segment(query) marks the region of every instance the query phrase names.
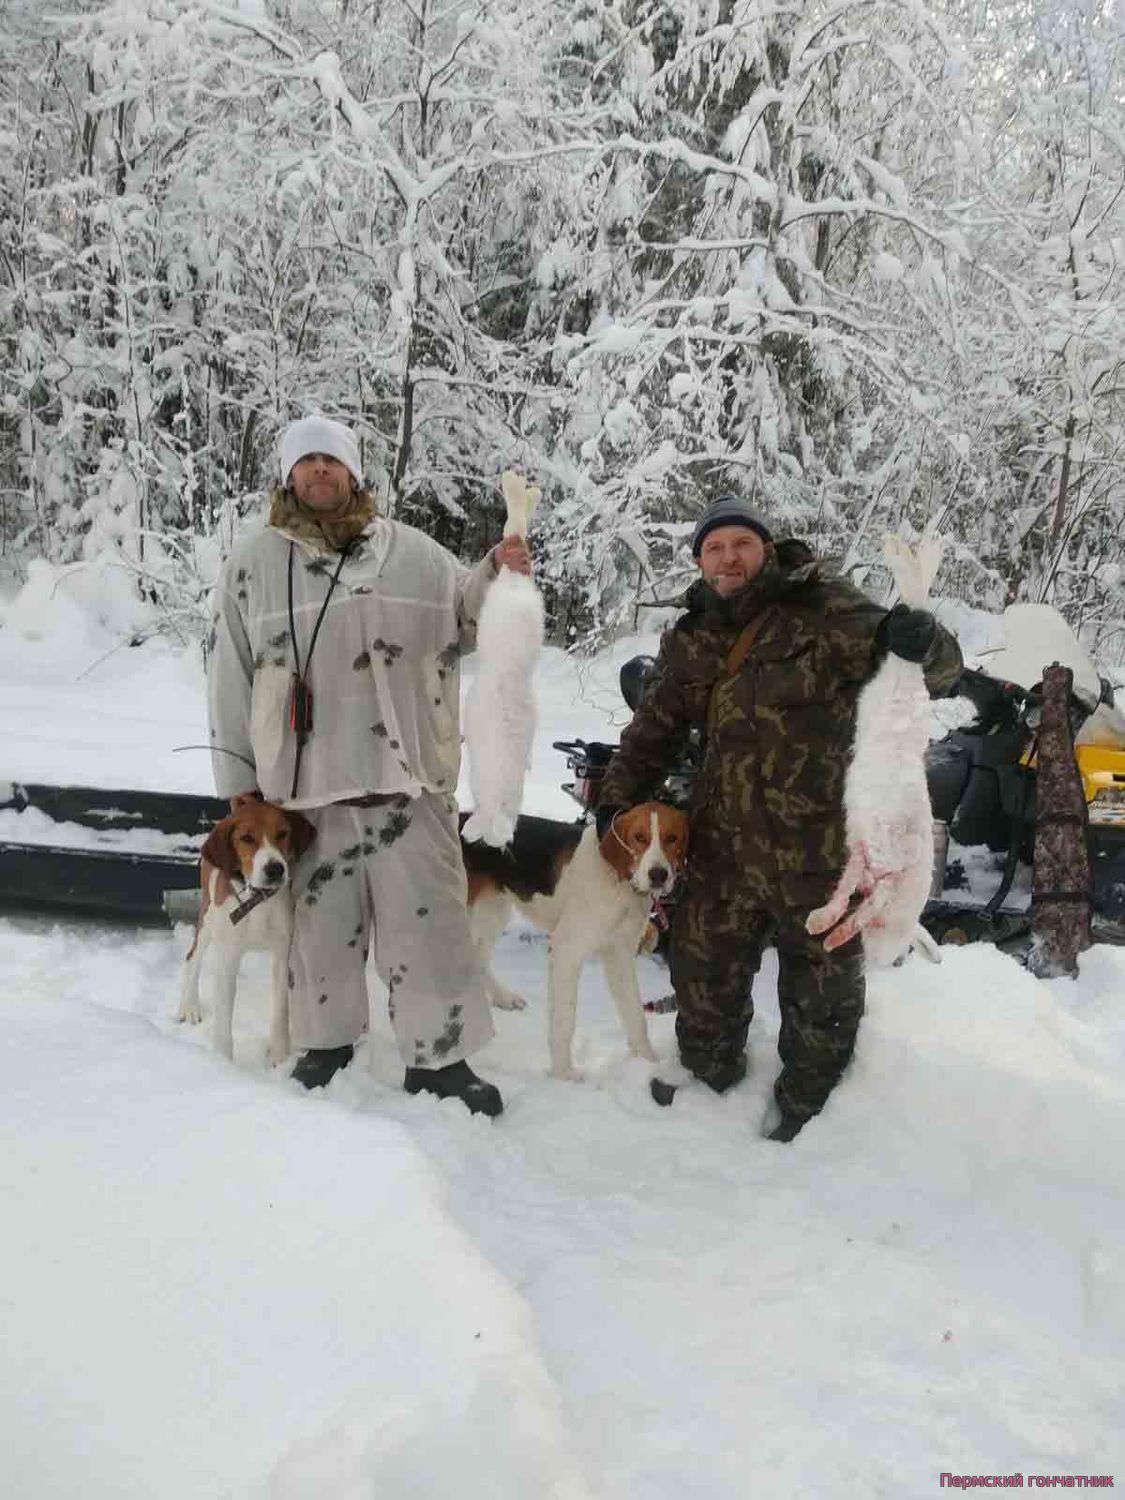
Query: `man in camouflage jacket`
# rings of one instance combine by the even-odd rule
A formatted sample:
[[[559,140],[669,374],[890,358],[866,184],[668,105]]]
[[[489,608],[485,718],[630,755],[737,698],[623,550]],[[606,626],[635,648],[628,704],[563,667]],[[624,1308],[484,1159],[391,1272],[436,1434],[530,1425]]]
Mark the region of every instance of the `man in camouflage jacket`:
[[[604,832],[616,811],[652,796],[683,755],[691,728],[703,732],[702,762],[691,803],[691,851],[688,877],[674,917],[670,966],[677,999],[677,1036],[683,1065],[719,1093],[744,1077],[753,979],[767,943],[778,948],[781,1064],[767,1133],[788,1141],[822,1106],[852,1054],[866,994],[860,940],[829,953],[804,930],[806,915],[826,902],[846,864],[844,786],[853,740],[857,697],[888,650],[922,664],[931,694],[947,693],[959,677],[963,663],[955,639],[925,611],[882,609],[851,584],[829,576],[804,542],[774,541],[762,518],[738,499],[724,499],[704,513],[693,536],[693,553],[703,575],[685,595],[686,612],[665,635],[649,686],[603,781],[597,819]],[[651,1087],[658,1103],[671,1103],[673,1088],[657,1078]],[[736,643],[747,653],[731,672]]]

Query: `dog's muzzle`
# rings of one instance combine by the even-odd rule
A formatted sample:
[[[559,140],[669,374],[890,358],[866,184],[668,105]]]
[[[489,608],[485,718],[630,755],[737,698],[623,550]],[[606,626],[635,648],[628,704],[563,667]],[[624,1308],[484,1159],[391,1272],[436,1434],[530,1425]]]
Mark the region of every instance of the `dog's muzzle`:
[[[669,866],[661,864],[654,864],[649,867],[642,883],[638,883],[634,877],[633,884],[640,894],[653,895],[663,895],[671,890],[675,882],[675,874]]]
[[[252,871],[249,884],[254,888],[270,894],[287,881],[289,871],[286,862],[277,855],[272,855]]]

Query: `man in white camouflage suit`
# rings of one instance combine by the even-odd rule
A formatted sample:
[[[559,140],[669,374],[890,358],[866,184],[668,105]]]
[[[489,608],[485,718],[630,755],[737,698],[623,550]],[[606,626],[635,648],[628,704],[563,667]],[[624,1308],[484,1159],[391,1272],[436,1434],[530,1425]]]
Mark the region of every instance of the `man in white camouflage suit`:
[[[292,1075],[309,1088],[321,1086],[349,1062],[369,1014],[364,972],[369,943],[389,997],[389,1011],[409,1091],[461,1098],[471,1111],[497,1116],[503,1107],[499,1091],[474,1073],[466,1059],[493,1035],[483,978],[469,932],[455,797],[459,766],[459,657],[473,648],[482,597],[501,566],[531,572],[526,542],[509,537],[470,570],[417,529],[375,515],[374,496],[363,484],[359,445],[348,427],[319,416],[290,423],[280,443],[280,486],[274,491],[267,525],[236,544],[216,585],[209,686],[214,773],[218,792],[233,804],[256,795],[301,811],[316,827],[315,843],[294,874],[295,921],[289,968],[292,1037],[302,1052]]]

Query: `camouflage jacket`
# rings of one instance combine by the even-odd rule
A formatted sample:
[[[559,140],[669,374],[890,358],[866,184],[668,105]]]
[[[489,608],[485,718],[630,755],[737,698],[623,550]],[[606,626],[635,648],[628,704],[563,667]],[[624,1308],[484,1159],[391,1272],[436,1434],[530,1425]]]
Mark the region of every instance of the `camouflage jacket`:
[[[610,766],[599,798],[601,805],[630,805],[651,796],[683,757],[691,728],[703,732],[702,762],[690,805],[692,878],[705,879],[738,900],[810,908],[826,899],[845,863],[844,782],[854,736],[858,693],[879,665],[875,635],[887,612],[851,584],[828,576],[804,542],[784,541],[766,548],[766,562],[758,576],[735,596],[725,600],[700,579],[686,592],[686,612],[664,636],[650,684]],[[955,639],[941,626],[922,667],[931,695],[949,691],[960,674],[963,660]],[[732,676],[726,676],[727,657],[744,627],[764,610],[766,615],[745,664]]]
[[[225,798],[258,787],[267,797],[293,807],[313,807],[369,793],[419,795],[422,791],[454,793],[459,774],[459,657],[475,646],[477,617],[496,570],[489,554],[470,572],[442,547],[410,526],[380,518],[372,521],[347,557],[322,619],[312,660],[310,644],[340,556],[272,524],[238,541],[215,586],[212,648],[208,677],[214,777],[217,791]],[[291,796],[297,742],[287,713],[295,661],[289,610],[314,702],[312,731],[303,756],[297,793]],[[292,605],[288,589],[290,546],[293,550]]]

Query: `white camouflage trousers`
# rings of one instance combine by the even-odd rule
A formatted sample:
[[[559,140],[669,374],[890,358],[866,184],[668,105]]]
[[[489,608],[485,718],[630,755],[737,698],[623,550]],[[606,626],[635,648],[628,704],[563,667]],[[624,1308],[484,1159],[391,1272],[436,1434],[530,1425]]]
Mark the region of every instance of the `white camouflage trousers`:
[[[369,1018],[364,965],[370,941],[377,971],[388,991],[388,1010],[398,1049],[407,1066],[442,1067],[471,1055],[492,1037],[493,1028],[480,965],[471,937],[466,905],[466,878],[460,849],[455,801],[448,796],[426,793],[414,799],[397,795],[368,808],[336,804],[302,810],[316,828],[316,839],[299,864],[294,879],[295,920],[289,967],[291,1036],[297,1049],[333,1048],[356,1042]]]

